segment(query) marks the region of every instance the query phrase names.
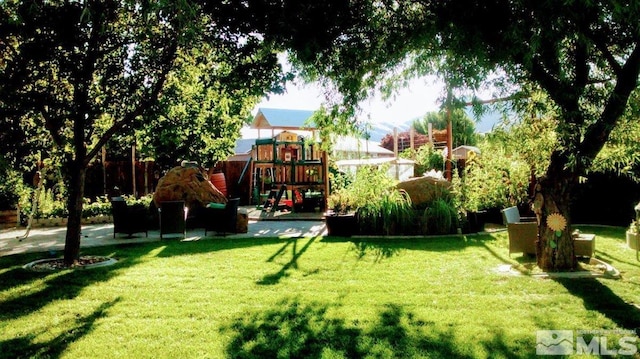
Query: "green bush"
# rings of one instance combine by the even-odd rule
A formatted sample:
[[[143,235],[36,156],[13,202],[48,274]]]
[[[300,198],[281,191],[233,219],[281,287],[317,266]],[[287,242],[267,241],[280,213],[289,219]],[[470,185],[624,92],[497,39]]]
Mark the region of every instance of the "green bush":
[[[15,209],[19,205],[21,209],[25,204],[23,198],[27,199],[30,198],[32,191],[24,182],[18,172],[7,168],[2,167],[0,170],[0,210],[6,210]]]
[[[63,218],[68,217],[68,213],[65,200],[61,195],[57,194],[51,189],[41,190],[37,211],[34,215],[34,218]],[[112,208],[109,197],[105,196],[101,196],[96,199],[96,201],[92,201],[88,198],[84,198],[82,213],[82,217],[85,218],[103,215],[112,215]],[[130,196],[123,196],[128,205],[133,206],[138,206],[145,209],[149,208],[152,201],[152,194],[137,198]],[[22,209],[23,216],[28,216],[30,211]]]
[[[456,233],[459,224],[458,211],[449,198],[443,197],[435,199],[425,210],[424,214],[427,230],[429,234],[447,234]]]
[[[96,216],[107,215],[111,215],[112,211],[111,204],[108,197],[104,196],[96,197],[96,201],[92,202],[87,198],[84,199],[83,209],[82,212],[82,217],[85,218]]]
[[[415,160],[415,167],[414,171],[417,176],[419,176],[431,170],[443,171],[445,164],[442,150],[436,150],[431,143],[420,147],[416,150],[412,149],[408,149],[400,153],[400,157]]]
[[[409,196],[403,191],[393,188],[384,192],[378,197],[361,205],[356,212],[361,234],[382,234],[386,235],[399,234],[409,234],[406,232],[411,232],[414,220],[414,214]]]
[[[402,229],[407,228],[409,223],[413,223],[413,213],[409,196],[395,188],[397,181],[387,176],[388,165],[382,166],[364,166],[359,168],[352,181],[348,183],[342,188],[333,193],[328,199],[329,205],[335,208],[350,209],[356,212],[360,232],[368,234],[395,234]]]
[[[502,208],[527,202],[527,197],[530,172],[529,167],[523,159],[513,155],[509,155],[502,149],[494,147],[481,147],[482,155],[472,160],[467,162],[461,177],[454,176],[452,181],[457,204],[459,205],[461,212],[468,211],[474,212],[494,208]]]
[[[55,191],[55,187],[50,189],[44,189],[40,190],[36,211],[34,214],[34,218],[63,218],[68,216],[68,213],[66,209],[66,203],[63,196]]]

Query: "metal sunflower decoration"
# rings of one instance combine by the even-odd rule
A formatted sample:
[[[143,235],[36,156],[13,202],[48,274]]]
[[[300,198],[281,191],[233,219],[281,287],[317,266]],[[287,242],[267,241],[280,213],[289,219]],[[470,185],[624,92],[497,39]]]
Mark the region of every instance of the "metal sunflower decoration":
[[[558,213],[551,213],[547,218],[547,225],[550,229],[554,231],[556,237],[560,237],[562,235],[562,231],[566,228],[567,224],[567,220],[562,214]],[[557,246],[556,240],[551,240],[550,243],[551,248],[555,249]]]

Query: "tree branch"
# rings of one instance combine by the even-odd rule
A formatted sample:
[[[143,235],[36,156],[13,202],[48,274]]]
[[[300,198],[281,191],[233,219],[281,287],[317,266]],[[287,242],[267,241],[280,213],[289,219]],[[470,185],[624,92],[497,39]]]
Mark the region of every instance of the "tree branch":
[[[618,120],[625,111],[630,94],[636,89],[638,78],[640,74],[640,43],[636,43],[636,46],[624,65],[619,72],[616,85],[608,99],[605,108],[597,122],[588,127],[583,140],[578,149],[581,156],[589,162],[593,161],[608,139]]]
[[[124,127],[133,123],[137,117],[143,115],[145,111],[153,105],[157,101],[166,81],[166,79],[169,73],[173,68],[173,64],[177,53],[177,40],[173,40],[165,54],[166,62],[155,83],[151,88],[151,90],[145,98],[135,109],[124,116],[121,121],[116,121],[110,128],[105,131],[99,139],[94,148],[89,151],[85,159],[85,164],[88,165],[92,158],[94,158],[110,138]]]

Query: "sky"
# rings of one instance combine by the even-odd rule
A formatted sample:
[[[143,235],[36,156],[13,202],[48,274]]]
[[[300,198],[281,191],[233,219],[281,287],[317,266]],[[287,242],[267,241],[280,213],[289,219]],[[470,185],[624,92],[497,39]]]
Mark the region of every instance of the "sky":
[[[433,80],[417,79],[409,83],[408,87],[401,89],[396,97],[385,101],[380,96],[362,103],[364,111],[363,117],[369,118],[372,123],[398,124],[421,117],[428,112],[439,110],[437,100],[443,86]],[[259,107],[274,108],[282,108],[308,110],[317,110],[323,102],[323,96],[319,86],[313,85],[289,85],[285,94],[281,95],[272,95],[268,98],[264,98],[255,109],[255,113]]]
[[[394,127],[398,127],[398,131],[403,130],[402,125],[412,120],[423,117],[428,112],[438,111],[440,106],[438,99],[441,95],[444,87],[442,83],[437,81],[433,78],[422,78],[411,81],[408,86],[400,90],[397,95],[390,99],[384,100],[379,96],[362,103],[363,111],[360,119],[368,119],[375,126],[391,133]],[[289,84],[284,94],[265,97],[254,109],[252,113],[256,114],[259,108],[275,108],[305,110],[315,111],[320,107],[323,101],[322,92],[318,85]],[[479,132],[487,132],[496,119],[483,119],[475,125]],[[258,137],[253,131],[245,129],[242,134],[244,138]]]

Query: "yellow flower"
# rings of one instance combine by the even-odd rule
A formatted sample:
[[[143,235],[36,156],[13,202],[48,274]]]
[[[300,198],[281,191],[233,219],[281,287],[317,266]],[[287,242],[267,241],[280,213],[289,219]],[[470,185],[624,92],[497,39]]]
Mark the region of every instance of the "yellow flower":
[[[565,218],[562,214],[558,213],[552,213],[554,214],[550,214],[547,218],[547,225],[551,230],[556,231],[561,231],[565,229],[567,224],[567,222]]]

